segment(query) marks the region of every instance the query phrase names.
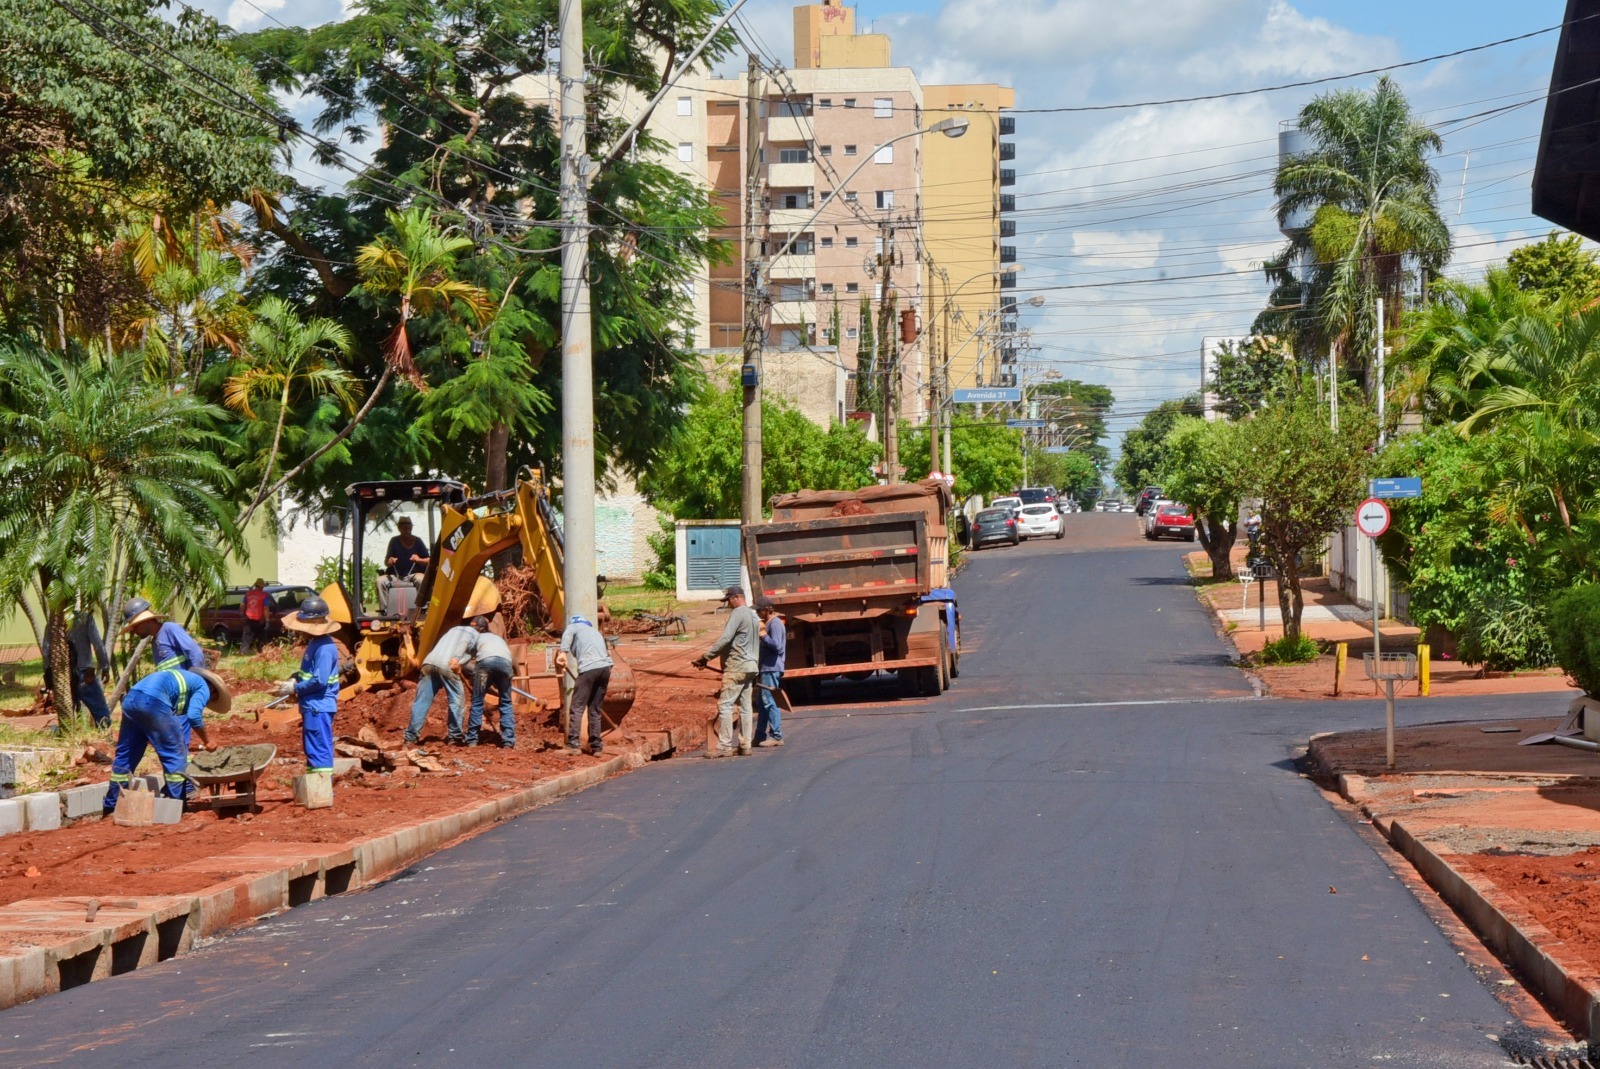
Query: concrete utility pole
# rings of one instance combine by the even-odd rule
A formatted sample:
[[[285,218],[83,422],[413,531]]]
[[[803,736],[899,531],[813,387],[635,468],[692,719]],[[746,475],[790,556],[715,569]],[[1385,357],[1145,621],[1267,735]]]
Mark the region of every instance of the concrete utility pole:
[[[760,67],[756,55],[748,55],[746,112],[745,116],[747,165],[744,245],[745,267],[743,354],[741,377],[743,385],[743,426],[741,520],[744,525],[758,524],[763,519],[762,484],[762,378],[765,337],[766,263],[763,255],[764,219],[761,101]]]
[[[882,247],[878,260],[883,276],[880,306],[880,340],[885,379],[883,408],[886,482],[893,483],[899,481],[898,446],[899,379],[898,359],[899,337],[898,310],[893,303],[894,223],[891,218],[881,223]]]
[[[564,582],[567,614],[596,619],[598,602],[595,519],[595,466],[592,341],[588,277],[588,219],[586,115],[582,0],[559,0],[559,59],[561,160],[559,199],[563,228],[561,260],[562,336],[562,407]]]
[[[1376,300],[1376,339],[1375,382],[1374,387],[1378,425],[1378,445],[1381,449],[1385,443],[1385,368],[1384,301],[1381,297]]]

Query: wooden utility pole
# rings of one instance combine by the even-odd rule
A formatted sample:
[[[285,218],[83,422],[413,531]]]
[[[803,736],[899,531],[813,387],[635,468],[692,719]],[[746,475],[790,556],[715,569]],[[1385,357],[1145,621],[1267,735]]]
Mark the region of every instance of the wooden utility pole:
[[[899,481],[898,444],[898,421],[900,388],[898,363],[899,341],[899,327],[893,287],[894,249],[894,221],[889,219],[880,224],[881,248],[878,260],[882,276],[882,294],[880,302],[880,357],[884,372],[883,408],[886,482],[893,483]]]
[[[743,413],[741,522],[748,526],[762,521],[762,368],[765,343],[765,309],[767,274],[763,245],[764,219],[761,101],[760,65],[754,54],[748,56],[745,122],[747,164],[744,229],[744,261],[743,360],[741,370],[743,389]]]

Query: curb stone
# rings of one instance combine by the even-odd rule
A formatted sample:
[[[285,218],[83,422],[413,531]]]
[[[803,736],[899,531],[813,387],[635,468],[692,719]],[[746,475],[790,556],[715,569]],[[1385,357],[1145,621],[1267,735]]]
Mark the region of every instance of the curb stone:
[[[64,898],[20,901],[0,908],[0,940],[29,944],[0,955],[0,1009],[180,956],[200,940],[327,896],[375,886],[448,844],[675,751],[672,731],[648,732],[641,746],[584,769],[563,773],[539,783],[358,842],[341,844],[276,842],[245,845],[228,853],[188,862],[179,870],[228,875],[194,894],[123,899]]]

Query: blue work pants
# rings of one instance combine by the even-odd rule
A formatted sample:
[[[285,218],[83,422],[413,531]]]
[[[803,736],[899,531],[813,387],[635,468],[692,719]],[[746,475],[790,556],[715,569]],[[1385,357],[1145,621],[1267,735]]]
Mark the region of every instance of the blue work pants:
[[[148,702],[138,694],[128,694],[122,702],[123,712],[112,769],[110,786],[104,801],[104,810],[108,813],[114,809],[122,789],[143,758],[148,746],[153,746],[163,769],[165,784],[163,790],[165,796],[182,800],[188,798],[189,785],[186,773],[191,728],[187,719],[176,715],[159,703]]]
[[[303,750],[305,754],[307,771],[311,773],[332,773],[334,767],[333,730],[333,711],[311,711],[301,706]]]
[[[75,708],[80,705],[87,708],[95,727],[107,727],[111,721],[111,714],[100,679],[91,672],[86,674],[75,674],[72,695]]]

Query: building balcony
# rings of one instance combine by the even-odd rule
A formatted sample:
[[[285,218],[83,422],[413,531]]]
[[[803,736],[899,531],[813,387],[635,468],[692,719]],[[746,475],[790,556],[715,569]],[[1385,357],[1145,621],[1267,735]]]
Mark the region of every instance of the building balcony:
[[[1018,303],[1016,297],[1012,296],[1000,296],[1000,308],[1003,315],[1016,316]]]
[[[999,142],[999,159],[1002,161],[1010,161],[1015,159],[1016,155],[1016,147],[1014,142]]]
[[[1017,231],[1015,220],[1006,219],[999,222],[999,236],[1003,238],[1014,237]]]
[[[1016,363],[1017,357],[1017,349],[1013,347],[1007,346],[1000,350],[1000,357],[1001,363],[1007,365]]]
[[[1017,287],[1017,276],[1013,273],[1007,273],[1000,276],[1000,289],[1013,289]]]
[[[1000,245],[999,259],[1002,264],[1011,264],[1017,262],[1017,250],[1015,246],[1009,245]]]
[[[772,323],[776,326],[816,325],[817,321],[817,307],[814,299],[778,299],[776,297],[771,307]]]
[[[775,259],[771,262],[768,272],[768,278],[811,278],[816,276],[816,259],[814,253],[807,251],[802,252],[792,251],[788,254]]]
[[[1001,116],[998,121],[998,133],[1002,136],[1010,136],[1015,134],[1015,116]]]
[[[1016,173],[1014,169],[1004,168],[1000,170],[1000,177],[999,184],[1003,187],[1011,186],[1015,185],[1016,179]],[[1001,210],[1007,210],[1003,205]]]
[[[780,233],[791,233],[800,229],[810,222],[815,212],[815,207],[805,207],[803,208],[773,208],[769,213],[768,222],[770,230]]]
[[[803,163],[771,163],[768,167],[767,184],[773,188],[793,187],[812,188],[816,186],[816,165],[814,161]],[[769,147],[767,151],[770,159],[774,151]]]
[[[784,143],[799,143],[812,141],[812,120],[808,117],[770,115],[767,121],[767,137],[769,154],[774,151],[773,145]]]

